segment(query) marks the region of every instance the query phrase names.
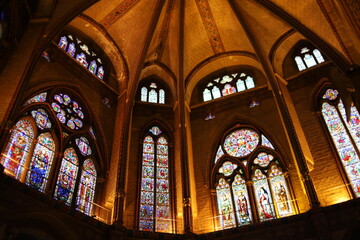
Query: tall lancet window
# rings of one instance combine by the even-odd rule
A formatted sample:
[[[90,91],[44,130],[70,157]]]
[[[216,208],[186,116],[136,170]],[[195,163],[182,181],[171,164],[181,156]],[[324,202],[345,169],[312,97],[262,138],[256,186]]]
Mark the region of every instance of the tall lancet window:
[[[349,182],[356,197],[360,197],[360,116],[358,111],[355,106],[352,106],[350,110],[350,118],[347,120],[344,106],[341,100],[338,96],[338,91],[334,89],[327,89],[322,97],[321,106],[322,115],[332,139],[334,145],[337,151],[340,160],[347,176]]]
[[[140,193],[139,216],[139,230],[145,231],[168,232],[172,232],[173,226],[171,207],[171,201],[169,165],[169,144],[166,136],[159,127],[153,126],[147,133],[142,142],[142,160]]]
[[[220,229],[232,228],[250,224],[258,221],[265,221],[295,214],[294,204],[291,200],[291,190],[289,187],[289,182],[283,170],[284,165],[275,148],[264,134],[254,128],[248,127],[237,127],[231,131],[227,132],[219,146],[214,154],[214,183],[213,187],[216,192],[217,218]]]

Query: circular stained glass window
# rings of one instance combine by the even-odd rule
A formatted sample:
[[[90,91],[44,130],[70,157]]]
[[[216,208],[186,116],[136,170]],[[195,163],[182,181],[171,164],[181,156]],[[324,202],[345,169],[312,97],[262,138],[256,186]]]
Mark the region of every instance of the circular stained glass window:
[[[250,129],[241,129],[233,132],[226,137],[223,146],[224,146],[224,150],[230,155],[234,157],[242,157],[247,155],[251,153],[257,146],[259,142],[259,135],[254,131]]]
[[[64,124],[71,129],[79,129],[83,127],[83,124],[82,119],[84,119],[84,114],[82,109],[77,102],[72,100],[67,94],[63,94],[62,93],[54,95],[54,100],[51,105],[53,110],[56,114],[56,115],[60,122]]]

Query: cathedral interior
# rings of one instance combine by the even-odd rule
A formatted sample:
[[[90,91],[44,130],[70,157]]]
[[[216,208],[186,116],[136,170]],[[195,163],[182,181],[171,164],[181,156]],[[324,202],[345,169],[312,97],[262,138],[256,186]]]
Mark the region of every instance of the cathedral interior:
[[[359,239],[360,231],[360,58],[360,2],[355,0],[124,0],[1,0],[0,8],[0,240],[71,240],[92,239],[96,240],[185,239],[243,239],[250,240],[269,239],[344,240]]]

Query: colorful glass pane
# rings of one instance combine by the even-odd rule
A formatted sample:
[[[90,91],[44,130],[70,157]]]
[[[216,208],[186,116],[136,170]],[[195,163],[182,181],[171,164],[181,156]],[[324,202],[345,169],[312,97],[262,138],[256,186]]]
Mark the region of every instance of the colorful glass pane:
[[[251,223],[251,208],[248,195],[247,189],[245,184],[245,180],[239,175],[236,175],[232,184],[232,187],[235,205],[236,213],[237,218],[240,225],[245,225]]]
[[[230,155],[236,157],[240,157],[245,156],[251,153],[257,146],[259,142],[259,138],[258,134],[254,131],[249,129],[241,129],[233,132],[226,137],[224,143],[224,150]]]
[[[95,60],[94,60],[92,61],[91,62],[89,67],[89,71],[94,74],[95,74],[97,69],[97,65]]]
[[[58,45],[58,46],[64,50],[66,50],[68,42],[67,41],[67,40],[66,36],[62,36],[64,37],[61,37],[59,42]]]
[[[275,149],[269,140],[263,135],[261,135],[261,139],[262,145],[263,146],[273,149]]]
[[[273,203],[269,186],[266,176],[258,169],[256,169],[253,177],[254,187],[256,202],[261,221],[265,221],[268,220],[273,219],[276,217],[273,205]]]
[[[68,48],[67,52],[70,56],[74,57],[75,53],[76,50],[75,45],[74,43],[71,43]]]
[[[82,66],[86,68],[88,67],[88,63],[87,63],[85,54],[83,53],[78,54],[76,55],[76,59]]]
[[[234,209],[232,201],[230,187],[228,183],[227,183],[225,179],[221,178],[217,187],[216,188],[217,201],[218,209],[220,217],[220,221],[222,228],[231,228],[236,226],[236,223],[234,213]]]
[[[61,98],[63,97],[59,95],[55,95],[54,98],[58,103],[63,104],[64,102],[63,98]]]
[[[248,76],[245,80],[245,82],[248,90],[249,89],[256,87],[255,86],[255,85],[254,81],[252,77]]]
[[[206,88],[205,90],[204,88],[203,94],[203,98],[204,102],[212,100],[212,96],[210,90]]]
[[[43,109],[39,109],[31,112],[32,115],[35,120],[35,121],[37,125],[40,129],[51,128],[51,123],[49,119],[48,115]]]
[[[47,62],[51,62],[51,58],[49,53],[47,51],[43,51],[42,55],[41,56],[45,58],[47,61]]]
[[[65,150],[63,159],[62,160],[55,190],[54,198],[57,199],[64,201],[67,205],[70,205],[72,199],[76,181],[76,178],[78,170],[78,159],[75,151],[73,148],[69,148]]]
[[[70,129],[75,129],[76,127],[74,122],[74,118],[72,118],[68,120],[67,125]]]
[[[89,145],[89,141],[84,137],[80,137],[80,138],[75,139],[76,145],[77,145],[79,149],[82,154],[82,155],[87,156],[92,154],[92,151]]]
[[[139,230],[148,231],[152,231],[154,227],[153,225],[154,211],[154,170],[155,166],[154,159],[155,154],[154,147],[154,139],[150,136],[146,136],[143,142],[142,170],[141,194],[140,203],[139,226]]]
[[[153,134],[157,136],[158,135],[162,133],[162,132],[157,126],[153,126],[155,127],[152,127],[149,131]]]
[[[153,103],[157,103],[158,101],[158,96],[156,95],[158,95],[155,89],[151,89],[149,92],[149,102]]]
[[[60,106],[58,103],[53,102],[51,105],[54,111],[56,112],[60,112],[61,107]]]
[[[48,92],[45,92],[41,93],[29,99],[25,102],[24,106],[28,105],[32,103],[39,102],[44,102],[46,101],[47,93]]]
[[[53,96],[55,101],[51,104],[52,109],[57,113],[56,115],[60,122],[64,124],[71,129],[79,129],[83,127],[83,122],[79,119],[84,119],[84,114],[82,111],[82,109],[77,102],[72,100],[71,97],[66,94],[61,93]]]
[[[350,109],[350,117],[348,122],[346,119],[346,114],[344,106],[341,100],[338,105],[338,108],[341,114],[343,120],[346,124],[346,126],[350,133],[354,141],[357,148],[360,149],[360,116],[358,110],[353,105]]]
[[[224,96],[229,95],[235,93],[236,93],[236,88],[230,85],[231,84],[226,84],[222,90],[222,95]]]
[[[171,215],[170,209],[169,192],[169,186],[168,165],[168,161],[163,161],[164,159],[168,160],[168,145],[167,141],[164,137],[160,137],[157,142],[157,170],[156,179],[157,177],[156,184],[156,198],[157,200],[160,194],[162,196],[159,198],[166,198],[166,201],[157,201],[156,208],[156,213],[155,230],[159,232],[166,232],[171,231],[171,219],[170,221]]]
[[[147,102],[147,92],[148,92],[146,87],[142,87],[141,90],[141,101]]]
[[[258,154],[257,158],[255,158],[254,163],[255,164],[257,164],[261,166],[262,167],[267,167],[271,161],[272,160],[275,158],[271,155],[263,152]]]
[[[360,143],[360,136],[359,132],[360,127],[359,114],[355,107],[351,107],[350,118],[349,122],[346,121],[346,115],[344,107],[341,100],[338,105],[342,120],[347,124],[344,126],[335,107],[327,103],[323,103],[323,116],[327,125],[331,135],[336,148],[344,166],[347,175],[350,181],[350,183],[357,196],[360,197],[360,159],[356,151],[356,148],[359,149]],[[350,137],[346,131],[345,126],[349,131],[351,136]],[[353,138],[355,144],[354,146],[351,140],[351,137]]]
[[[103,79],[104,75],[104,70],[102,66],[101,65],[98,69],[97,76],[98,78]]]
[[[338,91],[333,89],[328,89],[323,96],[323,99],[334,100],[338,97]]]
[[[283,174],[276,166],[272,166],[271,171],[269,175],[271,188],[274,196],[273,196],[275,201],[278,212],[279,217],[283,217],[287,216],[292,215],[293,210],[290,201],[290,196],[288,188]]]
[[[2,154],[1,163],[5,168],[4,172],[9,175],[14,177],[19,180],[21,176],[24,169],[24,166],[34,138],[34,130],[30,121],[26,119],[18,121],[13,129],[9,140],[7,146]]]
[[[157,87],[156,83],[152,82],[150,85],[150,88],[152,88],[156,89]]]
[[[237,164],[233,164],[232,162],[228,161],[227,161],[223,163],[222,167],[219,168],[219,173],[221,173],[225,175],[226,176],[230,176],[237,167]]]
[[[162,89],[160,89],[159,92],[159,102],[160,104],[164,104],[165,102],[165,91]]]
[[[78,191],[76,205],[77,203],[77,210],[78,210],[88,215],[91,215],[92,206],[92,202],[93,202],[96,184],[96,171],[95,167],[93,163],[90,159],[86,159],[84,163],[80,179],[80,182]]]
[[[50,133],[46,132],[48,133],[43,133],[38,136],[36,145],[35,146],[29,168],[30,168],[27,174],[26,180],[26,184],[42,192],[44,192],[47,183],[55,152],[55,143]]]

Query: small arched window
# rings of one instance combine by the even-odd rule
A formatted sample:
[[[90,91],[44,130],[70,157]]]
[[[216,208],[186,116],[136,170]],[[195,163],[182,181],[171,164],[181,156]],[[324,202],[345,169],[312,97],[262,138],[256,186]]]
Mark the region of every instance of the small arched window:
[[[208,82],[202,93],[204,102],[219,98],[239,92],[247,90],[255,87],[255,83],[253,78],[245,73],[234,73],[232,74],[223,75],[222,77],[211,80],[213,81]]]
[[[311,67],[315,66],[323,62],[325,62],[325,60],[321,53],[318,49],[314,48],[306,47],[304,47],[300,49],[296,57],[294,58],[296,63],[299,70],[300,71],[304,70]]]
[[[98,51],[89,47],[88,48],[89,44],[84,42],[77,37],[72,34],[62,34],[57,43],[60,48],[78,61],[80,65],[81,65],[98,78],[103,80],[104,74],[103,62]]]
[[[159,127],[155,126],[149,129],[142,142],[141,184],[140,189],[139,220],[138,219],[139,230],[145,231],[168,232],[172,232],[173,226],[171,204],[170,173],[170,165],[169,142],[167,137]]]
[[[227,134],[219,146],[215,156],[214,175],[217,207],[219,223],[221,228],[232,228],[256,222],[256,220],[265,221],[291,215],[295,213],[294,206],[291,200],[291,196],[288,181],[282,167],[282,161],[279,159],[278,154],[268,139],[258,131],[249,127],[243,127],[234,130]],[[253,210],[251,206],[257,207]]]
[[[165,104],[166,100],[166,94],[165,90],[156,83],[154,82],[149,82],[151,83],[145,83],[141,88],[140,97],[141,95],[140,100],[144,102],[157,103],[161,104]]]
[[[91,124],[90,113],[84,110],[84,105],[72,92],[58,88],[51,90],[45,91],[34,96],[25,101],[18,122],[12,127],[8,142],[1,155],[0,163],[4,165],[6,174],[24,183],[28,186],[41,192],[45,192],[53,190],[52,194],[55,199],[60,200],[67,204],[88,215],[92,215],[92,210],[98,173],[94,162],[100,153],[96,151],[97,147],[90,147],[97,145],[95,132]]]
[[[344,105],[338,95],[338,91],[334,89],[328,89],[322,94],[321,107],[322,116],[324,120],[338,154],[340,160],[346,174],[349,182],[356,197],[360,197],[360,116],[356,107],[352,105],[350,112],[350,119],[347,121]]]

